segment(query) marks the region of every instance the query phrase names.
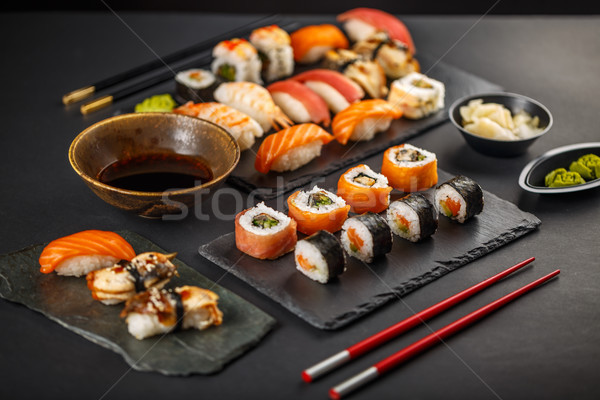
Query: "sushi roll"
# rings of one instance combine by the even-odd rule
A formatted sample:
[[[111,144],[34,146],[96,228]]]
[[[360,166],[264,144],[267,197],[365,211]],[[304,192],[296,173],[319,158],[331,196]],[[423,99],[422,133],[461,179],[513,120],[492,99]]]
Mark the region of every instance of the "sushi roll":
[[[173,110],[174,113],[189,115],[207,120],[220,126],[232,135],[239,145],[241,151],[248,149],[255,143],[255,137],[259,137],[263,136],[264,132],[261,126],[251,117],[227,105],[215,102],[199,103],[195,104],[191,101]]]
[[[347,219],[343,225],[341,235],[341,239],[342,245],[348,254],[366,263],[371,263],[373,260],[390,252],[392,248],[393,238],[390,228],[383,217],[378,214],[367,212],[367,213]]]
[[[324,69],[313,69],[294,76],[290,79],[303,83],[310,89],[321,96],[331,110],[336,114],[346,108],[351,104],[363,98],[365,94],[361,87],[353,81],[342,74],[336,71]]]
[[[251,43],[258,51],[259,56],[262,62],[262,70],[265,77],[266,81],[273,81],[292,75],[294,68],[294,60],[290,37],[287,32],[276,25],[272,25],[256,29],[252,32],[249,39]]]
[[[109,267],[121,260],[129,261],[135,257],[135,252],[130,244],[118,234],[109,231],[91,230],[86,230],[51,241],[43,250],[39,258],[40,272],[48,274],[54,271],[59,275],[72,276],[81,276],[98,269]]]
[[[342,274],[346,269],[344,252],[339,242],[332,233],[322,230],[298,242],[295,251],[294,256],[297,270],[311,279],[324,284],[328,283],[334,278]]]
[[[440,213],[457,222],[463,223],[472,217],[480,213],[483,209],[484,204],[483,191],[477,182],[465,176],[457,176],[443,183],[435,189],[435,203],[436,207]]]
[[[126,301],[137,293],[144,291],[152,287],[161,288],[169,282],[172,277],[178,275],[176,267],[171,261],[177,254],[163,254],[155,252],[146,252],[138,255],[130,261],[121,261],[111,267],[93,271],[87,274],[86,278],[88,287],[91,291],[94,299],[108,305],[113,305]]]
[[[185,329],[195,329],[202,330],[214,325],[222,324],[223,315],[217,306],[218,296],[212,291],[193,286],[184,286],[169,290],[153,288],[147,291],[138,294],[129,299],[119,316],[125,319],[129,333],[138,340],[157,335]]]
[[[351,207],[351,211],[360,214],[370,211],[376,213],[381,212],[388,208],[392,187],[388,186],[388,181],[386,177],[373,171],[369,166],[363,164],[352,168],[345,172],[339,179],[337,195],[343,198]]]
[[[354,41],[364,40],[378,31],[383,31],[393,39],[401,42],[409,48],[412,55],[416,52],[415,46],[409,31],[402,21],[389,13],[376,9],[362,7],[349,10],[337,16],[337,20],[344,23],[344,28],[350,38]]]
[[[367,141],[373,139],[376,133],[387,130],[393,119],[399,119],[402,115],[401,110],[390,103],[382,99],[371,99],[357,102],[350,105],[345,109],[341,111],[333,118],[332,125],[333,134],[336,140],[344,146],[349,140],[354,141]]]
[[[387,210],[386,219],[393,233],[412,242],[417,242],[429,237],[435,233],[438,227],[437,212],[432,203],[424,196],[420,194],[410,194],[392,203]]]
[[[428,189],[436,184],[438,180],[437,167],[437,160],[435,154],[408,144],[403,144],[386,149],[384,153],[382,165],[381,169],[381,173],[387,177],[391,186],[406,193],[420,191]]]
[[[350,207],[343,199],[330,192],[315,186],[310,191],[298,191],[289,196],[287,200],[289,214],[297,223],[297,230],[307,235],[311,235],[319,230],[323,230],[333,233],[339,231],[347,218]]]
[[[241,251],[253,257],[260,259],[275,259],[293,250],[297,241],[296,222],[284,214],[272,209],[261,202],[257,206],[243,211],[236,215],[235,222],[235,237],[236,247]]]
[[[262,173],[267,173],[271,170],[279,172],[295,170],[306,164],[320,155],[322,146],[333,140],[333,136],[317,125],[310,123],[306,123],[293,126],[268,136],[262,142],[258,150],[255,161],[255,169]]]
[[[357,53],[351,50],[337,49],[339,50],[331,50],[326,53],[323,65],[326,68],[336,70],[340,72],[358,84],[371,98],[382,98],[386,96],[388,92],[386,76],[384,70],[378,62],[366,59]]]
[[[274,101],[283,111],[287,115],[296,123],[301,123],[312,122],[317,124],[322,122],[325,127],[329,126],[331,120],[328,106],[322,98],[306,86],[296,81],[290,80],[281,80],[270,85],[266,88],[270,93]]]
[[[445,87],[444,84],[417,72],[414,72],[393,82],[388,97],[388,101],[402,108],[405,117],[412,119],[420,119],[432,114],[444,108]]]
[[[258,122],[262,128],[264,132],[268,132],[272,127],[277,130],[291,126],[292,122],[274,102],[268,90],[257,84],[250,82],[230,82],[221,84],[214,93],[215,99],[219,102],[234,108],[246,114]]]
[[[341,30],[334,25],[328,24],[312,25],[303,27],[295,31],[290,35],[291,39],[291,44],[294,54],[294,61],[306,64],[314,63],[322,59],[325,54],[328,50],[341,48],[346,50],[349,46],[349,42]]]
[[[420,71],[420,66],[417,60],[413,56],[409,49],[402,43],[391,38],[383,32],[378,32],[373,35],[356,43],[351,49],[366,59],[375,61],[381,66],[386,76],[392,79],[397,79],[405,76],[410,73]]]
[[[220,82],[219,82],[211,71],[202,69],[191,69],[178,72],[175,77],[176,87],[176,96],[181,103],[184,103],[188,101],[199,102],[203,102],[212,100],[214,91]]]
[[[212,72],[217,76],[222,78],[227,81],[232,81],[239,82],[244,81],[262,84],[262,80],[260,76],[262,65],[257,51],[246,39],[235,38],[220,42],[213,48],[213,55],[214,59],[211,65]]]

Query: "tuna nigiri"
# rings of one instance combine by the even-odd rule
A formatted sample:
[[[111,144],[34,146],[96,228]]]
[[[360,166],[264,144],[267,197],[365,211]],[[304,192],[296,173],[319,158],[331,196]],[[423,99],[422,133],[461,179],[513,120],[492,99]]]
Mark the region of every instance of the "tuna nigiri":
[[[267,173],[272,169],[279,172],[291,170],[294,170],[306,164],[316,157],[320,155],[322,145],[329,143],[334,138],[329,133],[317,125],[310,123],[296,125],[266,137],[259,148],[255,162],[255,166],[256,170],[262,173]]]
[[[119,235],[113,232],[96,230],[85,230],[50,242],[43,250],[39,258],[39,262],[41,266],[40,271],[47,274],[56,271],[58,275],[77,276],[84,275],[91,271],[109,266],[121,260],[130,260],[135,256],[135,252],[130,244]]]
[[[298,123],[304,123],[308,122],[321,123],[325,126],[329,126],[330,122],[330,115],[328,107],[324,100],[313,91],[306,86],[296,81],[290,80],[284,80],[272,84],[267,87],[277,105],[293,120]]]
[[[401,117],[402,113],[401,109],[382,99],[372,99],[358,102],[353,104],[335,116],[332,123],[332,129],[335,139],[339,142],[344,145],[350,140],[355,141],[362,141],[371,140],[377,132],[383,131],[389,128],[392,120]]]
[[[353,41],[358,41],[363,40],[370,36],[377,31],[385,31],[390,37],[403,43],[409,48],[413,55],[416,51],[412,38],[408,29],[398,18],[386,12],[375,9],[362,7],[350,10],[338,15],[337,20],[344,23],[344,28]]]
[[[312,63],[316,62],[322,58],[328,50],[340,48],[344,49],[348,48],[349,44],[347,39],[341,30],[334,25],[328,24],[312,25],[303,27],[297,30],[290,35],[292,48],[293,48],[295,61],[301,63]]]

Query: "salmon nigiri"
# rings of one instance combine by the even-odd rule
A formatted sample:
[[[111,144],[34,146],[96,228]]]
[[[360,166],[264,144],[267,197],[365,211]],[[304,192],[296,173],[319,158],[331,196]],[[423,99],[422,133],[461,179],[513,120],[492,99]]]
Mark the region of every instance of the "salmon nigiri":
[[[324,100],[313,91],[301,83],[291,80],[284,80],[273,83],[267,87],[277,105],[292,119],[298,123],[304,123],[308,122],[321,123],[327,127],[330,123],[330,115],[328,107]]]
[[[51,241],[43,250],[39,258],[39,262],[41,266],[40,271],[47,274],[56,271],[58,275],[77,276],[84,275],[91,271],[110,266],[121,260],[130,260],[135,256],[135,252],[130,244],[119,235],[113,232],[96,230],[87,230]]]
[[[316,124],[308,123],[293,126],[273,134],[266,137],[259,148],[255,162],[255,166],[256,170],[262,173],[267,173],[272,169],[279,172],[294,170],[306,164],[316,157],[320,155],[322,145],[326,144],[333,140],[333,136]]]
[[[381,99],[372,99],[358,102],[353,104],[335,116],[332,123],[332,129],[335,139],[339,142],[344,145],[350,140],[355,141],[362,141],[371,140],[377,132],[383,131],[389,128],[392,120],[402,117],[402,113],[401,109],[386,101]]]
[[[290,35],[291,39],[291,45],[293,49],[295,61],[301,63],[314,63],[321,59],[328,50],[341,48],[346,50],[350,44],[341,30],[334,25],[330,24],[323,24],[321,25],[311,25],[303,27],[297,30]]]

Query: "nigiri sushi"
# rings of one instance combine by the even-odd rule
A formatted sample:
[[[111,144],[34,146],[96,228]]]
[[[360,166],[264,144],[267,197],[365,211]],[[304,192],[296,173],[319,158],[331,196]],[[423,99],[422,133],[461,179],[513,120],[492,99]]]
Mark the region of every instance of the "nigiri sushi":
[[[337,50],[331,50],[326,53],[323,65],[327,68],[337,70],[361,86],[370,97],[374,98],[383,98],[388,92],[386,75],[384,70],[378,62],[371,60],[352,50],[339,49]]]
[[[300,190],[294,193],[288,197],[287,202],[289,210],[289,216],[295,220],[299,231],[307,235],[311,235],[320,230],[324,230],[329,232],[334,233],[341,229],[344,222],[348,217],[348,213],[351,207],[342,198],[315,185],[311,190],[306,191]]]
[[[125,319],[129,333],[139,340],[152,336],[190,328],[202,330],[214,325],[221,325],[224,314],[219,310],[217,303],[218,297],[213,291],[193,286],[183,286],[170,290],[154,288],[136,295],[130,298],[121,312],[120,317]]]
[[[333,135],[337,141],[344,145],[350,140],[355,141],[364,141],[371,140],[377,132],[383,131],[389,128],[392,120],[402,117],[402,112],[399,108],[388,102],[382,99],[371,99],[358,102],[351,105],[337,114],[334,118],[332,124]]]
[[[334,25],[328,24],[312,25],[303,27],[295,31],[290,35],[291,39],[291,45],[293,49],[295,61],[301,63],[314,63],[321,59],[328,50],[339,48],[345,49],[349,47],[349,42],[341,30]]]
[[[320,155],[322,145],[329,143],[334,138],[329,133],[317,125],[309,123],[292,126],[277,133],[267,136],[261,144],[256,156],[255,165],[256,170],[262,173],[267,173],[271,170],[279,172],[294,170],[306,164],[316,157]]]
[[[354,44],[352,49],[366,59],[376,61],[382,68],[386,76],[392,79],[400,78],[409,74],[420,70],[420,65],[408,48],[402,43],[389,37],[385,32],[378,32],[371,36]]]
[[[232,107],[248,115],[257,121],[265,132],[269,131],[272,126],[276,130],[289,127],[293,123],[273,101],[273,100],[267,89],[257,84],[249,82],[231,82],[222,84],[214,91],[214,96],[217,101]]]
[[[255,142],[255,137],[261,137],[264,132],[261,126],[253,119],[247,115],[227,105],[215,102],[201,103],[194,104],[191,101],[173,110],[174,113],[189,115],[207,120],[216,124],[227,130],[237,141],[242,151],[251,147]]]
[[[245,81],[263,84],[260,75],[262,65],[257,51],[246,39],[234,38],[233,39],[222,41],[215,46],[213,50],[213,55],[214,59],[211,65],[212,71],[214,74],[228,81],[237,81],[235,82]]]
[[[321,123],[325,126],[329,126],[331,120],[328,106],[322,98],[306,86],[296,81],[290,80],[284,80],[273,83],[266,88],[270,93],[275,103],[296,123],[304,123],[308,122]]]
[[[250,36],[250,41],[259,52],[259,56],[262,60],[262,70],[267,81],[272,81],[289,76],[293,73],[294,66],[293,51],[291,45],[291,39],[287,32],[276,25],[271,25],[255,29]]]
[[[88,287],[91,291],[94,299],[108,305],[117,304],[127,300],[136,293],[144,291],[152,287],[161,288],[168,283],[172,277],[178,275],[176,267],[171,261],[177,253],[167,254],[167,255],[155,252],[146,252],[138,255],[130,261],[121,261],[111,267],[91,271],[86,277]]]
[[[135,252],[130,244],[119,235],[113,232],[96,230],[85,230],[50,242],[43,250],[39,258],[40,271],[47,274],[53,271],[60,275],[73,276],[82,276],[92,271],[112,265],[121,260],[130,260],[135,257]]]
[[[413,55],[416,51],[413,40],[407,27],[396,17],[386,12],[379,10],[370,8],[360,7],[345,12],[337,16],[337,20],[344,23],[344,28],[350,38],[354,41],[358,41],[363,40],[370,36],[377,31],[384,31],[393,39],[397,40],[405,44],[410,50]]]
[[[352,103],[357,101],[363,98],[365,94],[361,87],[353,81],[342,74],[336,71],[324,69],[313,69],[294,76],[290,79],[303,83],[312,90],[324,99],[330,109],[335,113],[337,113],[346,108]]]

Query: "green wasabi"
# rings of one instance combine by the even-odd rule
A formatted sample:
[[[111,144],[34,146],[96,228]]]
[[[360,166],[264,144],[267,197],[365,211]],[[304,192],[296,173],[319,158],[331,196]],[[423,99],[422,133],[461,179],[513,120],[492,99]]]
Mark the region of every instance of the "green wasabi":
[[[600,157],[594,154],[588,154],[580,157],[577,161],[573,161],[569,167],[569,171],[578,173],[583,178],[586,180],[591,180],[596,179],[600,177]]]
[[[585,183],[585,181],[578,172],[570,172],[563,168],[559,168],[554,170],[545,176],[545,186],[552,188],[560,187],[564,187],[577,185]]]
[[[136,104],[135,108],[135,112],[171,112],[177,105],[173,99],[170,94],[163,94],[159,95],[155,95],[151,97],[144,100],[143,102]]]

